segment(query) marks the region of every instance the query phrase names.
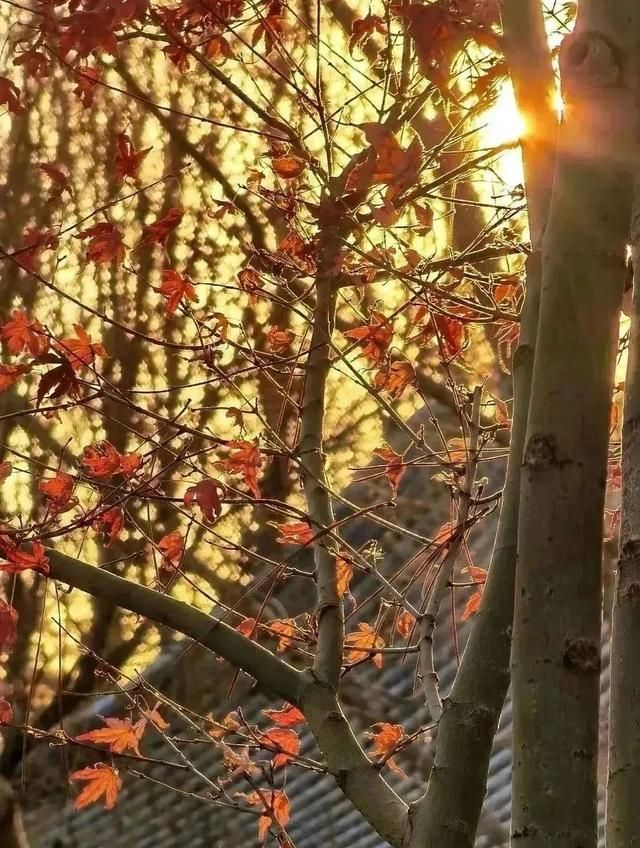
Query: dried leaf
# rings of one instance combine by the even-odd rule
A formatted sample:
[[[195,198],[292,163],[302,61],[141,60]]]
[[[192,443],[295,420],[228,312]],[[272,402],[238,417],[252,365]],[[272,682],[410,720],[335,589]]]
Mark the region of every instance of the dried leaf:
[[[382,655],[378,653],[369,653],[373,648],[382,648],[386,645],[383,640],[369,623],[362,622],[358,624],[358,630],[349,634],[345,637],[345,643],[349,648],[346,655],[347,662],[354,663],[362,661],[371,658],[373,662],[378,668],[382,667],[383,661]]]

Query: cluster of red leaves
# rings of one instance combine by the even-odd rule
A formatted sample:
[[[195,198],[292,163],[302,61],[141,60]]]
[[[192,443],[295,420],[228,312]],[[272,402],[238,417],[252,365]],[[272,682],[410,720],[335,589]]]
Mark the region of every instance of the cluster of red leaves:
[[[82,460],[82,464],[87,474],[97,479],[110,478],[115,475],[120,474],[126,477],[130,477],[136,473],[142,465],[142,457],[135,452],[121,454],[108,440],[101,440],[85,448]]]
[[[29,542],[30,551],[25,546],[17,544],[12,538],[6,535],[0,535],[0,554],[3,558],[0,562],[0,572],[11,573],[17,573],[27,570],[34,570],[46,575],[49,571],[49,562],[43,544],[38,541]]]
[[[104,541],[105,547],[108,547],[118,539],[125,523],[125,517],[124,510],[119,506],[112,506],[101,512],[92,524],[94,530],[104,535]]]
[[[368,324],[344,332],[345,337],[354,340],[362,349],[362,353],[373,365],[379,365],[386,356],[389,345],[393,337],[394,331],[392,324],[383,313],[373,310]]]

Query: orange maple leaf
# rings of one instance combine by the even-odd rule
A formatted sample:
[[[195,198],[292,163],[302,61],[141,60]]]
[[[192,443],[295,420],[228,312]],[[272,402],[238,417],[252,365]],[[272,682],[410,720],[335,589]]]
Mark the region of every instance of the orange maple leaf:
[[[415,379],[415,372],[413,366],[408,362],[403,360],[393,362],[387,367],[381,368],[376,374],[374,380],[374,388],[378,391],[387,391],[392,397],[397,399],[403,394],[405,390]]]
[[[167,269],[162,272],[162,283],[160,287],[153,289],[167,299],[165,310],[169,317],[173,316],[181,302],[186,299],[192,302],[197,302],[197,297],[193,282],[190,277],[183,275],[171,269]]]
[[[280,177],[284,179],[294,179],[300,176],[304,171],[306,167],[306,162],[301,158],[291,155],[277,157],[272,159],[272,166],[275,173]]]
[[[407,469],[402,456],[394,451],[390,446],[386,445],[374,450],[374,454],[386,463],[384,473],[390,484],[394,495],[397,495],[398,486]]]
[[[354,566],[352,562],[343,556],[338,556],[336,559],[336,579],[338,596],[342,598],[349,590],[354,571]]]
[[[354,339],[362,349],[362,354],[374,364],[378,364],[383,360],[394,333],[393,326],[383,314],[377,311],[372,311],[369,324],[343,332],[346,338]]]
[[[54,477],[40,482],[38,487],[39,491],[43,494],[52,507],[59,509],[68,505],[74,488],[74,478],[70,475],[59,470]]]
[[[291,544],[306,545],[310,543],[316,534],[307,521],[280,524],[276,523],[272,524],[278,529],[279,534],[276,541],[283,544]]]
[[[294,638],[297,632],[297,628],[294,619],[277,619],[269,622],[267,626],[269,631],[276,636],[277,640],[276,651],[281,652],[294,644]]]
[[[396,632],[403,638],[409,638],[413,632],[416,624],[416,618],[409,612],[405,610],[397,617],[395,628]]]
[[[75,771],[70,776],[70,780],[87,781],[87,784],[75,800],[73,808],[77,811],[88,805],[97,801],[104,795],[104,805],[107,810],[113,809],[117,801],[119,791],[122,787],[122,782],[116,769],[101,763],[97,763],[93,766]]]
[[[296,732],[288,728],[281,727],[271,729],[259,734],[258,739],[259,743],[268,750],[273,751],[275,748],[276,755],[273,759],[273,764],[275,768],[285,764],[293,759],[299,754],[300,748],[300,740]]]
[[[101,344],[92,342],[91,338],[86,331],[81,325],[75,324],[74,328],[76,335],[73,337],[68,337],[63,339],[55,345],[58,351],[69,361],[71,368],[75,371],[79,370],[84,367],[93,365],[96,357],[104,358],[108,356],[107,352]]]
[[[102,718],[106,726],[81,734],[75,738],[79,741],[85,741],[97,744],[107,744],[110,752],[118,754],[130,750],[140,756],[139,743],[146,727],[146,719],[141,719],[134,724],[130,719]]]
[[[184,553],[185,542],[183,537],[177,530],[163,536],[157,544],[158,550],[162,553],[163,557],[161,568],[165,570],[173,572],[178,570]]]
[[[125,476],[131,476],[142,466],[142,457],[136,453],[121,454],[108,440],[102,440],[85,448],[82,460],[86,473],[96,478],[109,477],[119,473]]]
[[[377,653],[369,653],[375,648],[381,648],[385,646],[384,641],[370,624],[363,622],[358,624],[358,629],[348,635],[345,640],[345,644],[350,648],[347,652],[346,658],[348,662],[353,663],[362,661],[371,658],[374,664],[379,668],[382,666],[383,658],[381,654]]]
[[[387,765],[403,777],[407,776],[400,767],[395,763],[390,755],[397,747],[397,746],[407,738],[404,729],[402,725],[386,723],[378,723],[373,725],[372,731],[366,733],[366,735],[373,743],[373,749],[372,753],[375,758],[386,760]]]
[[[265,709],[262,711],[264,715],[280,727],[289,727],[304,723],[305,719],[304,714],[296,707],[290,704],[286,704],[281,710],[269,709]]]
[[[216,462],[216,467],[229,473],[237,473],[242,474],[246,484],[255,498],[260,498],[260,492],[258,484],[257,475],[262,465],[264,460],[257,443],[241,440],[234,440],[227,443],[231,451],[229,458]]]
[[[210,715],[206,717],[207,724],[206,731],[209,736],[214,739],[220,739],[229,734],[240,730],[241,726],[236,711],[227,714],[222,720],[218,721]]]
[[[249,804],[262,806],[266,811],[260,816],[258,825],[259,831],[259,841],[264,842],[270,828],[275,820],[283,829],[289,821],[290,815],[290,804],[289,799],[284,790],[277,790],[263,791],[259,792],[253,792],[245,796],[245,799]]]
[[[482,592],[480,589],[473,593],[467,602],[460,617],[460,621],[465,621],[479,610],[482,598]]]

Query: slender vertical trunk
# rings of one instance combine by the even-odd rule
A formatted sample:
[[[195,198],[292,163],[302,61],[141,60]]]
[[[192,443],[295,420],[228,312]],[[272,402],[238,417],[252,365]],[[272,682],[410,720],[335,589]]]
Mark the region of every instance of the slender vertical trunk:
[[[630,215],[636,130],[636,39],[639,9],[630,1],[613,5],[602,0],[583,0],[575,32],[562,44],[561,67],[566,108],[558,143],[558,157],[550,212],[544,240],[541,304],[522,477],[512,667],[514,710],[514,737],[512,842],[520,848],[595,848],[597,841],[597,771],[600,648],[602,527],[613,368],[618,316],[624,278],[624,255]]]
[[[439,725],[435,759],[426,794],[420,800],[411,846],[426,848],[473,848],[483,803],[492,744],[508,688],[520,492],[520,468],[523,453],[538,320],[541,269],[540,252],[542,234],[547,215],[553,169],[557,123],[552,104],[554,77],[545,32],[541,6],[538,0],[502,0],[501,9],[506,53],[518,105],[529,131],[522,143],[532,252],[527,263],[526,297],[521,318],[520,338],[513,365],[514,405],[509,457],[497,534],[482,603],[449,698],[445,699]]]
[[[640,666],[637,655],[640,638],[640,279],[638,263],[640,259],[640,187],[636,184],[635,207],[631,235],[634,276],[633,301],[625,388],[622,442],[622,516],[620,538],[620,553],[613,610],[609,736],[609,770],[607,792],[607,848],[633,848],[640,845],[640,806],[637,795],[640,782],[640,737],[637,730],[640,717]]]

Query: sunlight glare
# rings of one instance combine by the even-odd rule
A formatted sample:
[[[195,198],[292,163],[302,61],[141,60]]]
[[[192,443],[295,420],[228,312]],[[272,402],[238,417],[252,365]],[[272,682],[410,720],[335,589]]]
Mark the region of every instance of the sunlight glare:
[[[526,123],[516,106],[512,85],[508,82],[504,82],[494,103],[481,115],[484,126],[482,133],[483,143],[493,146],[519,140],[527,131]],[[504,153],[500,161],[500,177],[508,184],[514,186],[523,182],[522,160],[519,148],[515,148]]]

